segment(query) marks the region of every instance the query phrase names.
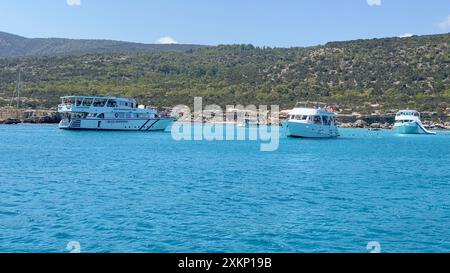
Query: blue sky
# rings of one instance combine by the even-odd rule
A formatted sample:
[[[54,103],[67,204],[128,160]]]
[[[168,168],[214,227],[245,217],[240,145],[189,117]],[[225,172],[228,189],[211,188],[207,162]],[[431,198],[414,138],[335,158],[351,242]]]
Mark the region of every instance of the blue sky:
[[[102,0],[0,0],[0,30],[28,37],[100,38],[149,43],[160,42],[164,43],[173,42],[214,45],[219,44],[250,43],[261,46],[275,46],[279,47],[304,46],[322,44],[329,41],[400,36],[406,34],[414,34],[418,35],[450,32],[450,0],[271,0]]]

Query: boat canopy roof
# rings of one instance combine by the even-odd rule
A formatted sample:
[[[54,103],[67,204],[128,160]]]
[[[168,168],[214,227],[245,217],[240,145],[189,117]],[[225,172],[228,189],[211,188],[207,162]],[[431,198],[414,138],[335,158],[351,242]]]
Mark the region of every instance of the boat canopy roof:
[[[327,103],[319,102],[315,102],[305,101],[303,102],[297,102],[294,108],[311,108],[315,109],[322,108],[327,108],[328,104]]]
[[[294,115],[300,115],[313,116],[317,115],[328,116],[336,116],[336,113],[330,111],[326,109],[320,108],[316,109],[310,108],[294,108],[293,110],[289,111],[289,113],[287,114]]]
[[[107,97],[89,96],[64,96],[60,98],[63,99],[77,99],[81,100],[85,99],[98,100],[107,100],[124,101],[134,101],[134,99],[125,98]]]
[[[420,113],[418,111],[414,110],[400,110],[397,114],[397,116],[420,116]]]
[[[291,114],[312,115],[324,115],[335,116],[334,109],[326,103],[318,102],[297,102],[296,107],[295,105],[294,109],[289,112]]]

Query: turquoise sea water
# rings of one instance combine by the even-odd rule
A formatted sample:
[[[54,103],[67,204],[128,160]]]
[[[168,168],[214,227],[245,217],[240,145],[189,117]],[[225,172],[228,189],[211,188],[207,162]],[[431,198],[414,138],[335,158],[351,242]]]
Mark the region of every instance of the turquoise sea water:
[[[450,133],[441,132],[436,136],[400,136],[388,131],[376,132],[342,129],[342,138],[329,140],[313,140],[281,138],[279,150],[272,152],[260,152],[259,142],[241,141],[216,142],[200,141],[173,141],[170,133],[96,132],[75,132],[58,130],[56,126],[40,125],[20,125],[16,126],[0,126],[0,252],[67,252],[66,247],[70,241],[80,242],[82,252],[367,252],[368,241],[379,241],[382,252],[450,252]]]

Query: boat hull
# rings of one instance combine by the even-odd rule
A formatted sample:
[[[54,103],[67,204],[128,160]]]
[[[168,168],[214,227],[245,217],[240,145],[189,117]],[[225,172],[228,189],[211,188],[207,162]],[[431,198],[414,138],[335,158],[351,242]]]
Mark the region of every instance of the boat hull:
[[[282,125],[286,128],[286,133],[288,137],[307,138],[334,138],[339,137],[339,132],[337,126],[318,125],[310,124],[295,122],[286,122]]]
[[[395,131],[400,134],[420,134],[419,126],[418,125],[414,123],[415,124],[396,124],[394,128]]]
[[[127,120],[109,119],[75,119],[70,121],[64,120],[59,124],[59,128],[63,130],[87,130],[110,131],[163,131],[170,126],[173,121],[173,118],[165,118],[161,119],[133,119]]]

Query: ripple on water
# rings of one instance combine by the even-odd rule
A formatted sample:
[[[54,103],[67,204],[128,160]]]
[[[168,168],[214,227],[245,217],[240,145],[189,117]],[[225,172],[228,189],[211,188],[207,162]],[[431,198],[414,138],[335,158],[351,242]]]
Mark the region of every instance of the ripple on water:
[[[83,251],[94,252],[365,252],[368,241],[379,241],[386,252],[448,252],[450,243],[450,172],[450,133],[441,133],[436,136],[401,136],[385,131],[342,130],[342,138],[331,140],[306,140],[281,138],[279,150],[272,153],[261,153],[257,142],[174,142],[168,133],[142,134],[111,132],[72,132],[60,131],[54,126],[0,126],[0,185],[0,252],[65,252],[68,241],[79,241]]]

